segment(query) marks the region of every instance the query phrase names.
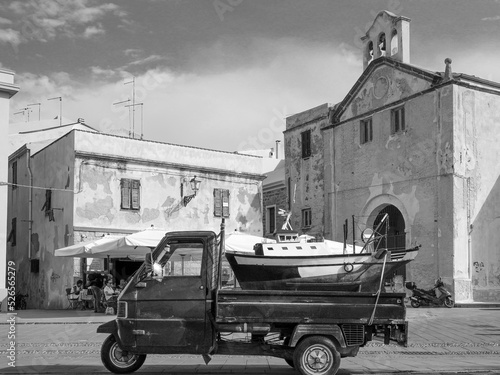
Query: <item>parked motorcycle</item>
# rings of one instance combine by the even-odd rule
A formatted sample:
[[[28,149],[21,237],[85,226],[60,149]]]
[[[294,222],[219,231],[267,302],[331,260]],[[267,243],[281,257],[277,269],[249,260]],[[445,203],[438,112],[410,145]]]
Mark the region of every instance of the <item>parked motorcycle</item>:
[[[449,308],[454,307],[454,302],[452,298],[451,293],[445,289],[443,281],[439,278],[432,289],[428,290],[421,289],[417,288],[415,282],[406,282],[405,286],[412,291],[412,295],[410,298],[410,302],[412,307],[417,308],[423,305],[436,305],[440,306],[443,305]]]

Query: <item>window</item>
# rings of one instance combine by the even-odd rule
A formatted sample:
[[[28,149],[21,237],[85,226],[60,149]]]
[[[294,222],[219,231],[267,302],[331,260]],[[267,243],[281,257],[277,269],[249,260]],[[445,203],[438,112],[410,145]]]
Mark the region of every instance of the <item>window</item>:
[[[130,210],[140,210],[140,180],[125,179],[121,179],[121,209]]]
[[[291,210],[292,200],[291,182],[291,178],[289,177],[288,176],[287,183],[287,206],[289,211]]]
[[[311,225],[312,219],[312,213],[310,208],[308,208],[302,210],[302,226],[303,228],[312,226]]]
[[[272,234],[275,232],[276,228],[276,206],[270,206],[266,208],[266,233],[268,234]]]
[[[391,134],[396,134],[394,133],[402,132],[406,130],[405,123],[405,115],[404,106],[391,110]]]
[[[229,209],[229,189],[214,189],[214,217],[222,217],[227,218],[230,216]]]
[[[372,141],[373,137],[372,124],[372,120],[373,119],[369,118],[360,121],[360,144],[363,144]]]
[[[7,242],[11,242],[11,246],[16,246],[16,242],[17,222],[17,218],[13,218],[11,222],[11,230],[8,237]]]
[[[307,158],[311,156],[311,130],[307,130],[307,131],[301,133],[301,140],[302,154],[302,158]]]
[[[17,189],[17,185],[18,181],[17,176],[17,161],[14,161],[12,164],[12,188],[13,190]]]

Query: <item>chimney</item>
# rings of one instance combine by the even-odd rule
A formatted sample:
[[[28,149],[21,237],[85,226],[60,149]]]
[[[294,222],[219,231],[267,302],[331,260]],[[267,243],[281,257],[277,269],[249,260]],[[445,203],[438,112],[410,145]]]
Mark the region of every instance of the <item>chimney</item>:
[[[377,15],[372,25],[361,39],[363,44],[363,70],[366,69],[370,62],[380,57],[389,57],[395,60],[406,63],[410,63],[410,19],[402,16],[398,16],[391,12],[384,10]]]

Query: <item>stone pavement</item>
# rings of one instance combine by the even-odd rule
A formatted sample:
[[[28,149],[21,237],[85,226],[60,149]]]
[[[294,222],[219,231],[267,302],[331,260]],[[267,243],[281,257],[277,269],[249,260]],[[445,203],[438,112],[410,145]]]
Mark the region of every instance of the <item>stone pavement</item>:
[[[479,307],[450,309],[442,308],[408,308],[407,313],[409,324],[409,347],[403,348],[392,344],[385,346],[377,342],[372,342],[362,349],[356,358],[342,358],[339,375],[368,374],[447,374],[451,373],[472,374],[500,374],[500,305],[480,305]],[[8,319],[11,315],[0,313],[0,373],[65,374],[109,374],[100,361],[100,346],[107,335],[95,333],[100,323],[112,320],[114,316],[96,314],[91,311],[59,310],[25,310],[17,312],[15,329],[16,341],[16,367],[8,367],[10,325]],[[281,359],[269,357],[214,356],[209,365],[205,365],[201,356],[183,355],[149,355],[145,363],[137,374],[165,373],[170,374],[239,374],[252,375],[263,374],[290,375],[298,374]]]

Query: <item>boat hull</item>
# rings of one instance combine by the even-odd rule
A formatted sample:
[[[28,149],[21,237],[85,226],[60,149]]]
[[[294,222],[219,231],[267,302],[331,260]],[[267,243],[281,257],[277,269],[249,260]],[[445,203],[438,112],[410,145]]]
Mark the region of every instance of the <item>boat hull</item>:
[[[226,252],[226,257],[242,289],[252,290],[318,290],[374,292],[378,290],[383,271],[382,280],[393,275],[395,271],[414,259],[418,250],[416,248],[407,250],[387,252],[387,257],[383,256],[377,257],[372,254],[336,255],[290,257],[276,256],[263,256]]]

